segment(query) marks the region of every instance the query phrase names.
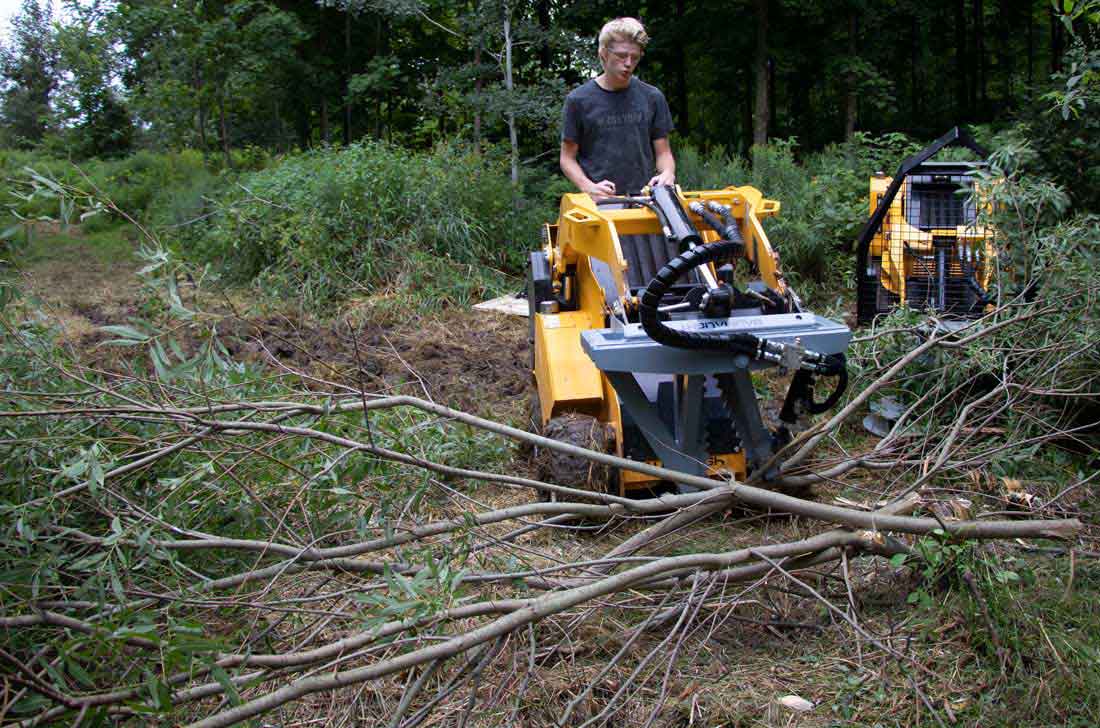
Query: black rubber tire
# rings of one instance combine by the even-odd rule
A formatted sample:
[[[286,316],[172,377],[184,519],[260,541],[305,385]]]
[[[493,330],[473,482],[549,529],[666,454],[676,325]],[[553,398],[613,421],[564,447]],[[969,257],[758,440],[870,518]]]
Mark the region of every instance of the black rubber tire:
[[[613,480],[610,466],[598,464],[582,457],[566,454],[541,447],[536,454],[536,465],[539,479],[558,485],[607,493]],[[610,428],[595,417],[577,413],[565,413],[551,419],[544,429],[543,436],[569,444],[601,452],[608,452],[613,444],[613,436]]]

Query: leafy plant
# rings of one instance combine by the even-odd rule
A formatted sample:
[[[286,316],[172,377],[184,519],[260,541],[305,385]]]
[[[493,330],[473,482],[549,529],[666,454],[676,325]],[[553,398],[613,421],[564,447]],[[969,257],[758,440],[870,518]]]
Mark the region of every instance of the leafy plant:
[[[203,224],[179,233],[179,246],[197,260],[225,262],[228,272],[239,280],[256,278],[270,293],[289,292],[302,296],[307,305],[318,305],[353,290],[375,291],[396,285],[409,278],[445,280],[462,291],[476,291],[484,277],[462,275],[462,267],[474,265],[480,270],[518,270],[526,245],[515,238],[517,216],[502,159],[442,145],[431,154],[418,154],[380,143],[367,142],[342,149],[323,149],[289,157],[271,168],[243,178],[235,191],[220,198],[218,212]],[[456,300],[444,285],[440,290],[443,300]],[[472,296],[484,295],[484,287]]]

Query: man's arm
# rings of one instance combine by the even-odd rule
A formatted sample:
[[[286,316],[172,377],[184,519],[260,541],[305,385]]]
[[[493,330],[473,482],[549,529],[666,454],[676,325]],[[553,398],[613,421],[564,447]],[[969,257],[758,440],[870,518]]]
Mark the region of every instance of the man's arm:
[[[579,151],[579,146],[576,142],[566,139],[562,139],[559,160],[560,167],[565,176],[582,192],[589,194],[594,199],[599,199],[613,195],[617,192],[614,183],[608,180],[604,180],[598,183],[594,183],[586,176],[577,159]]]
[[[657,174],[647,183],[651,187],[658,185],[670,185],[675,184],[675,161],[668,137],[662,137],[653,141]]]

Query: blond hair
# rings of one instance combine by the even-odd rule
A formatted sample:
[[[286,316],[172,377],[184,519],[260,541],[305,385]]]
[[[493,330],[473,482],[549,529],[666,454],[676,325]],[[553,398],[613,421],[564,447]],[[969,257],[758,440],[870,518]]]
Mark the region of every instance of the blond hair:
[[[638,19],[627,17],[620,17],[609,21],[601,28],[598,39],[598,46],[601,53],[613,42],[632,42],[643,48],[649,43],[649,37],[642,23]]]

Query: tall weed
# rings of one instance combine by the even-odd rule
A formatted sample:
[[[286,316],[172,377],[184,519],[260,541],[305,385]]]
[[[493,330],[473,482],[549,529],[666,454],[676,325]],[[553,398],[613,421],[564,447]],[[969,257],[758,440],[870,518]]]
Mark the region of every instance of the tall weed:
[[[192,200],[187,191],[201,190],[201,195],[210,196],[229,181],[227,177],[208,165],[202,154],[194,150],[166,153],[141,151],[122,159],[91,159],[76,163],[70,160],[29,151],[0,150],[0,173],[11,189],[18,189],[31,170],[66,186],[109,198],[123,211],[141,221],[171,223],[189,219],[187,215],[194,212],[195,205],[181,205],[181,200]],[[0,203],[21,216],[32,218],[42,217],[57,218],[60,212],[58,199],[38,197],[28,201],[7,195]]]
[[[493,270],[518,271],[530,241],[518,238],[517,222],[533,207],[515,199],[502,158],[492,154],[480,154],[457,146],[443,145],[426,155],[370,140],[344,148],[323,148],[288,157],[267,169],[242,177],[236,188],[221,198],[217,215],[184,235],[185,247],[195,258],[218,263],[236,279],[259,279],[266,289],[320,303],[357,289],[371,291],[398,283],[451,277],[480,288],[485,281],[462,272],[462,266],[478,266]],[[531,221],[532,240],[538,227]]]

